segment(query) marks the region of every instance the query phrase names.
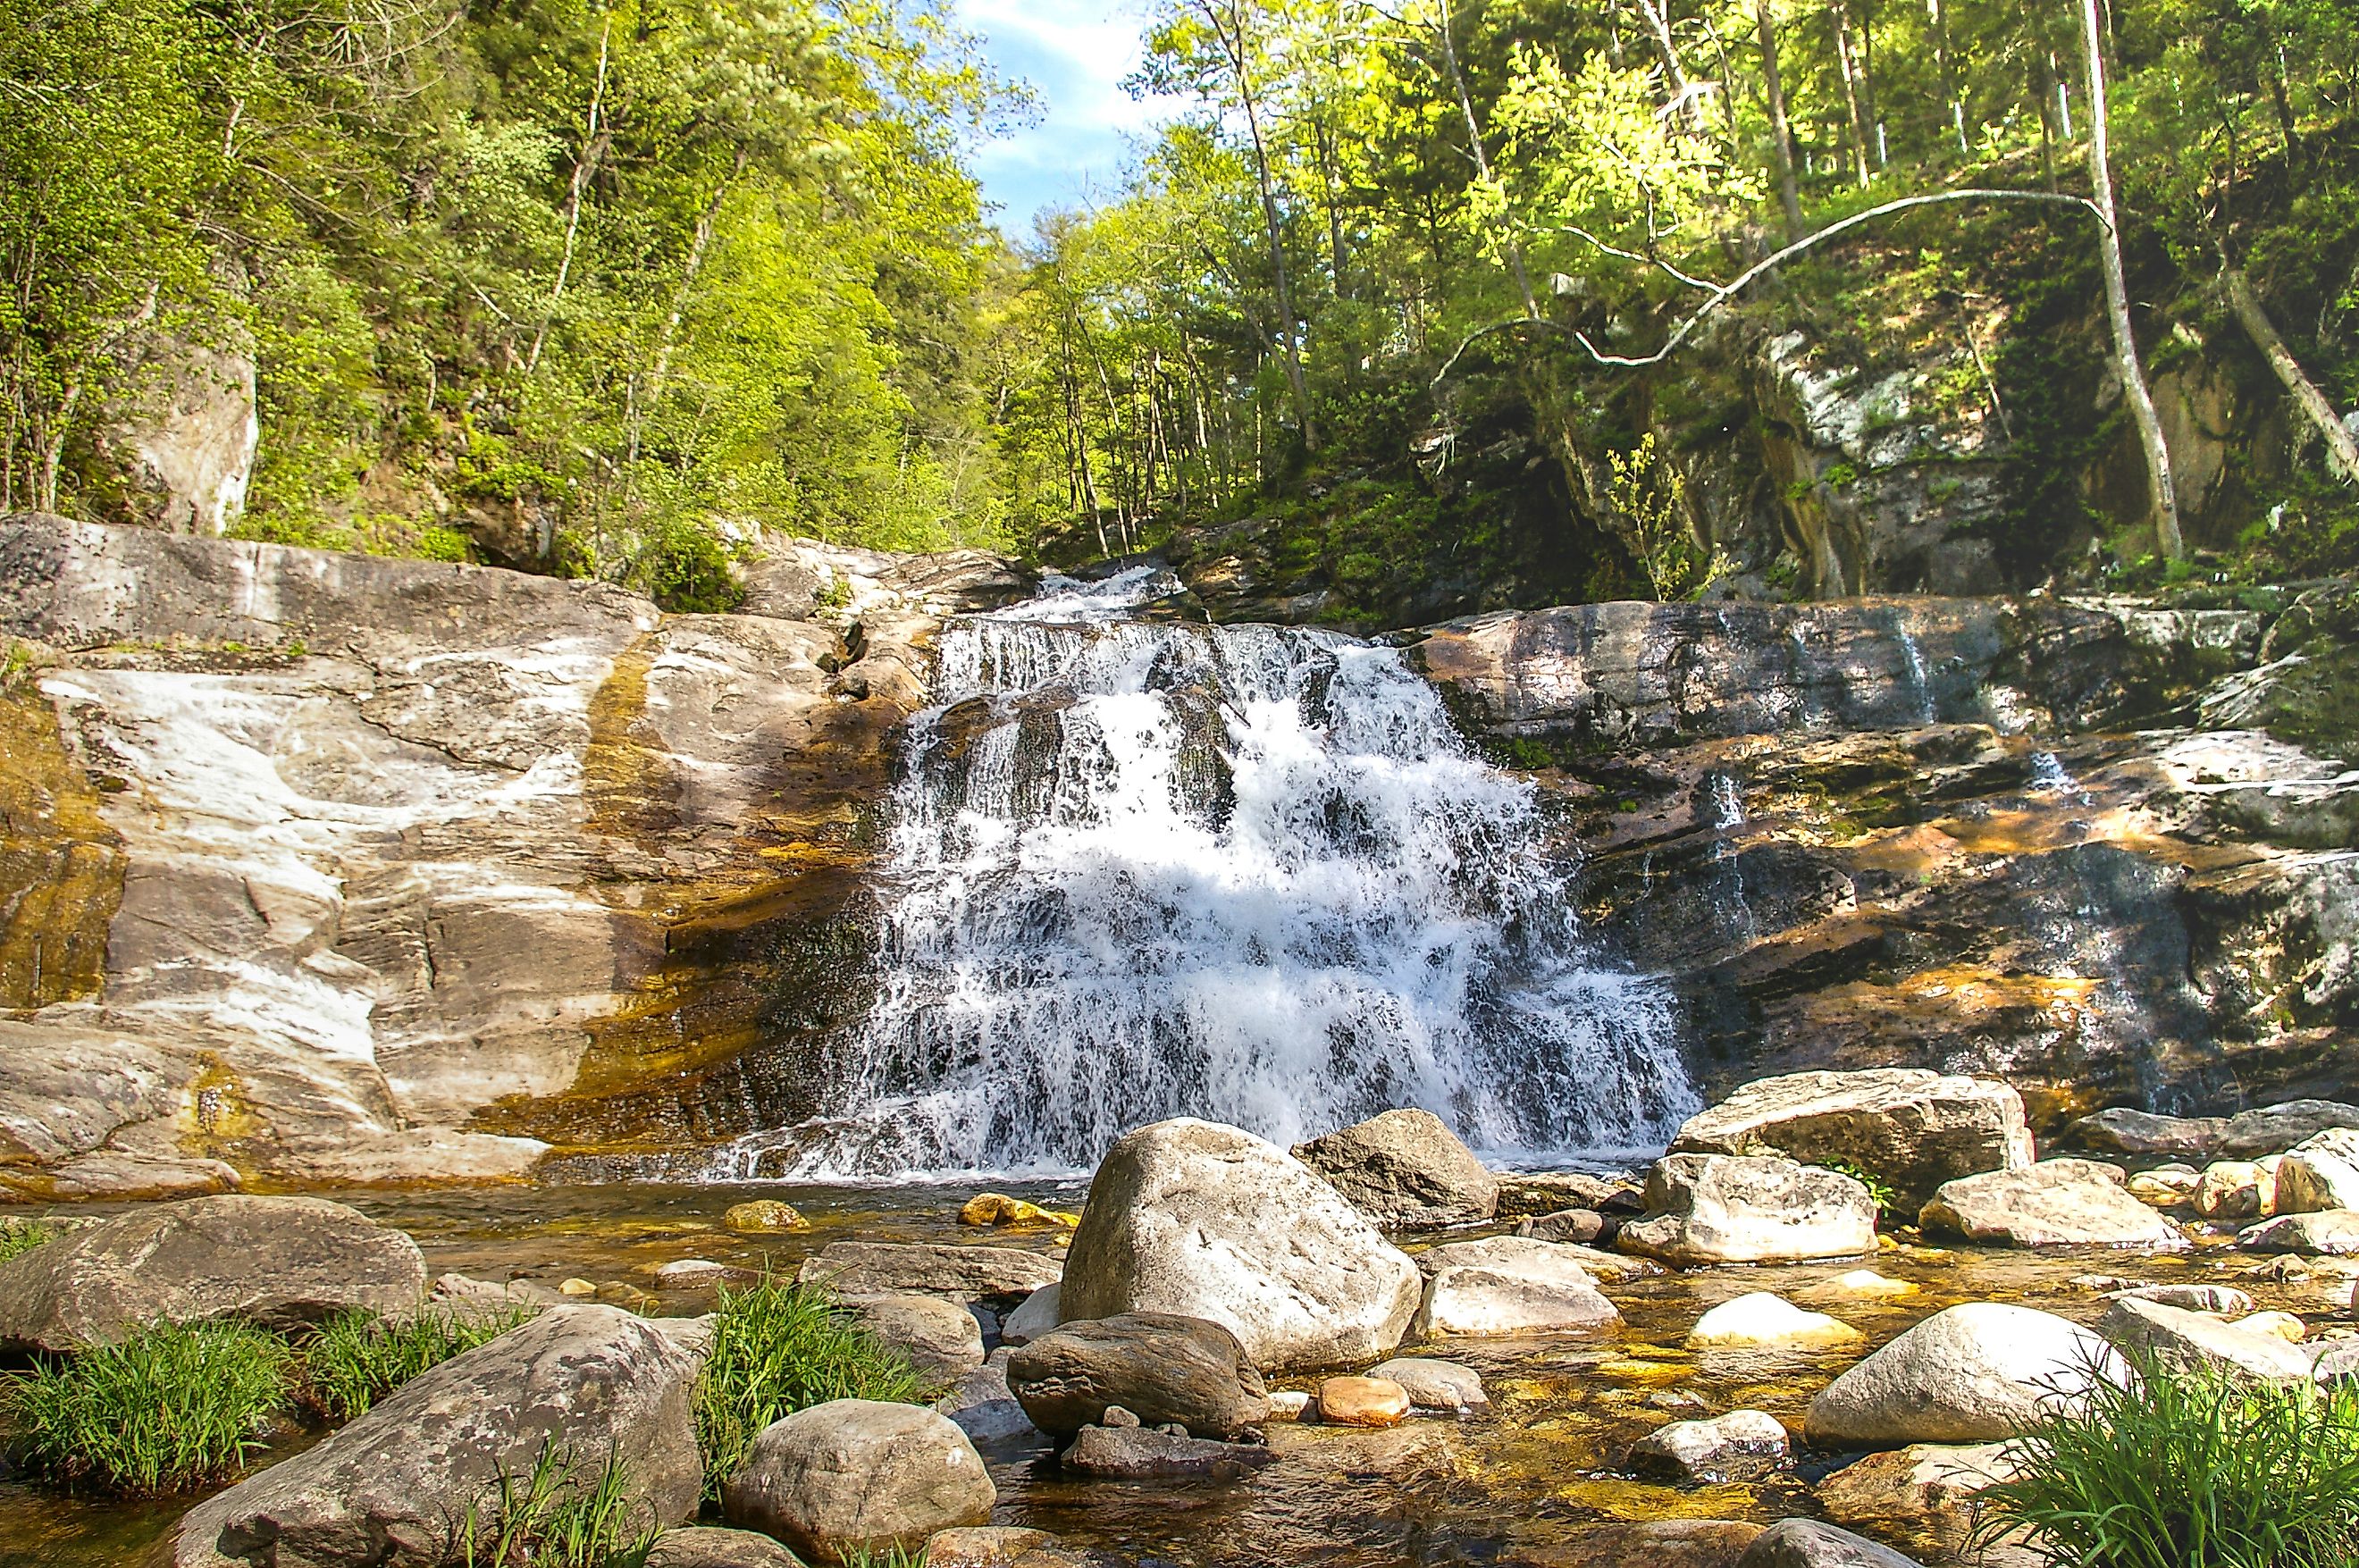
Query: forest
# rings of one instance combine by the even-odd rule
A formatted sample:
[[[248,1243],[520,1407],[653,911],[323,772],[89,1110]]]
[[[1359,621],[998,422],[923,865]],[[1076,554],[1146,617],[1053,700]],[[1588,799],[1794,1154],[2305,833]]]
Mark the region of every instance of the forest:
[[[2006,441],[1911,493],[1974,541],[1975,585],[2285,579],[2359,561],[2350,409],[2359,403],[2359,11],[2334,0],[1158,0],[1136,89],[1180,98],[1114,200],[1016,232],[981,199],[973,153],[1029,106],[932,0],[0,0],[0,507],[128,520],[125,430],[190,376],[251,380],[256,436],[250,484],[216,521],[239,538],[502,564],[634,584],[676,610],[727,607],[733,561],[771,530],[888,549],[978,545],[1067,562],[1161,546],[1242,518],[1262,519],[1265,574],[1323,584],[1329,618],[1366,621],[1531,594],[1662,597],[1939,586],[1811,546],[1812,515],[1879,506],[1863,463],[1728,465],[1730,432],[1775,419],[1757,387],[1767,345],[1796,329],[1866,376],[1901,368],[1928,403],[2004,427]],[[2237,441],[2203,501],[2179,495],[2149,382],[2190,355],[2225,364],[2276,423],[2273,448]]]

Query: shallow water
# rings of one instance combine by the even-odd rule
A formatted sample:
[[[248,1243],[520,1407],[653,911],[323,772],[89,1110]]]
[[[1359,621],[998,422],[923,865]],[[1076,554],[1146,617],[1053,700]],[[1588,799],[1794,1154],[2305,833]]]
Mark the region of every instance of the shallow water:
[[[1135,1558],[1201,1568],[1541,1563],[1570,1532],[1600,1521],[1669,1518],[1770,1519],[1810,1511],[1804,1483],[1841,1459],[1804,1453],[1799,1473],[1764,1484],[1686,1490],[1634,1480],[1615,1469],[1631,1441],[1674,1415],[1647,1404],[1650,1394],[1690,1392],[1717,1411],[1747,1405],[1798,1422],[1810,1397],[1842,1369],[1931,1311],[1973,1299],[2018,1301],[2087,1322],[2103,1312],[2104,1297],[2073,1283],[2076,1274],[2238,1283],[2270,1306],[2328,1321],[2330,1288],[2348,1294],[2348,1277],[2322,1269],[2312,1282],[2278,1283],[2260,1276],[2265,1260],[2214,1247],[2182,1258],[1897,1247],[1868,1261],[1882,1273],[1920,1284],[1917,1298],[1827,1307],[1867,1335],[1853,1349],[1778,1354],[1682,1349],[1688,1328],[1711,1305],[1755,1290],[1796,1293],[1855,1264],[1704,1270],[1606,1286],[1628,1321],[1611,1334],[1452,1341],[1426,1352],[1467,1361],[1485,1376],[1493,1411],[1470,1421],[1418,1421],[1384,1433],[1273,1425],[1279,1463],[1243,1481],[1083,1482],[1059,1475],[1049,1454],[1010,1446],[987,1453],[1001,1496],[995,1522],[1031,1525]],[[748,1187],[615,1185],[332,1193],[416,1236],[432,1270],[556,1283],[571,1276],[646,1291],[642,1310],[683,1314],[709,1309],[711,1290],[655,1291],[651,1273],[661,1263],[690,1257],[785,1269],[835,1239],[984,1242],[1057,1252],[1046,1236],[978,1232],[955,1220],[969,1186]],[[99,1568],[136,1562],[189,1501],[105,1506],[10,1481],[0,1485],[0,1568]],[[814,1222],[811,1233],[780,1237],[734,1236],[719,1224],[728,1205],[755,1196],[787,1198]],[[1082,1196],[1077,1183],[1010,1183],[1003,1191],[1067,1208]]]

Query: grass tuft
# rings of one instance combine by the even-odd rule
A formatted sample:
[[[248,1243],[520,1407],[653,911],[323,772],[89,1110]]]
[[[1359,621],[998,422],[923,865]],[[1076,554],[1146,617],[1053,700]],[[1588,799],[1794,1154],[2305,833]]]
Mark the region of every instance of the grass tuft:
[[[482,1345],[526,1321],[532,1314],[520,1309],[479,1319],[430,1311],[408,1319],[389,1320],[358,1309],[331,1319],[303,1350],[301,1360],[302,1399],[307,1405],[330,1419],[351,1419],[365,1412],[375,1402],[432,1367]]]
[[[11,1219],[0,1222],[0,1262],[5,1262],[53,1240],[60,1234],[57,1228],[44,1221],[29,1219]]]
[[[723,1485],[737,1472],[755,1437],[769,1424],[803,1408],[839,1399],[920,1403],[927,1395],[927,1384],[902,1356],[864,1329],[843,1323],[825,1292],[765,1279],[750,1287],[721,1290],[713,1344],[696,1388],[698,1434],[706,1463],[706,1495],[717,1500]]]
[[[630,1497],[625,1470],[611,1452],[591,1485],[579,1485],[577,1465],[552,1442],[544,1444],[529,1475],[520,1477],[502,1475],[494,1488],[491,1523],[485,1525],[481,1506],[471,1506],[461,1528],[460,1560],[464,1568],[641,1568],[661,1531],[647,1501]]]
[[[2018,1438],[2018,1478],[1981,1493],[1982,1539],[1992,1541],[2024,1527],[2038,1532],[2054,1561],[2082,1568],[2348,1568],[2359,1560],[2359,1391],[2254,1382],[2218,1371],[2185,1371],[2134,1355],[2135,1377],[2127,1388],[2094,1377],[2085,1410],[2049,1417]]]
[[[159,1495],[188,1490],[234,1475],[260,1443],[263,1421],[285,1403],[289,1352],[277,1337],[242,1324],[218,1323],[184,1326],[160,1323],[130,1334],[121,1345],[91,1348],[70,1359],[42,1359],[7,1383],[5,1399],[27,1467],[51,1479],[133,1495]]]

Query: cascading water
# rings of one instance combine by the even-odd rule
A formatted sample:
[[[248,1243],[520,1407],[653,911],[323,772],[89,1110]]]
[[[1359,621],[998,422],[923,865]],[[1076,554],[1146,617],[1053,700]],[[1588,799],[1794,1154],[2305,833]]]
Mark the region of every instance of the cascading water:
[[[1506,1156],[1655,1148],[1696,1102],[1673,1049],[1666,1000],[1654,984],[1585,958],[1561,873],[1545,850],[1534,789],[1471,756],[1432,690],[1390,649],[1320,630],[1149,623],[1127,612],[1173,584],[1135,572],[952,625],[940,638],[937,706],[913,718],[891,812],[881,992],[842,1047],[821,1118],[739,1141],[712,1174],[813,1178],[1086,1169],[1125,1127],[1181,1113],[1230,1122],[1284,1143],[1403,1104],[1435,1109],[1473,1145]]]

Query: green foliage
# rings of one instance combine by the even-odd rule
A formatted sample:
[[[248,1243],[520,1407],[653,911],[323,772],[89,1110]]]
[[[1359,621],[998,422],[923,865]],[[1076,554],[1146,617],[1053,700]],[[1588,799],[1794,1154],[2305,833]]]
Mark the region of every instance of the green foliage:
[[[232,1477],[261,1443],[259,1428],[285,1402],[289,1354],[282,1342],[260,1331],[228,1323],[183,1327],[160,1323],[133,1333],[118,1345],[91,1348],[71,1358],[42,1358],[9,1381],[5,1399],[27,1468],[55,1480],[134,1495],[160,1495],[188,1490]]]
[[[1895,1190],[1890,1183],[1856,1162],[1838,1158],[1813,1161],[1821,1168],[1832,1171],[1855,1181],[1866,1189],[1877,1206],[1880,1223],[1889,1225],[1914,1224],[1917,1216],[1901,1206]]]
[[[473,560],[472,547],[466,535],[457,529],[443,526],[434,526],[422,530],[419,535],[416,553],[422,559],[454,563],[462,563]]]
[[[843,1322],[824,1292],[766,1279],[741,1290],[723,1285],[718,1303],[714,1339],[696,1388],[696,1409],[700,1447],[704,1454],[707,1495],[717,1500],[722,1486],[735,1473],[755,1436],[772,1422],[808,1406],[840,1399],[919,1402],[928,1395],[925,1383],[904,1357],[864,1331]]]
[[[1668,602],[1695,597],[1730,569],[1726,557],[1715,551],[1709,556],[1696,541],[1689,524],[1686,482],[1678,466],[1658,450],[1655,436],[1648,431],[1633,450],[1609,452],[1613,501],[1626,527],[1631,549],[1645,569],[1658,600]]]
[[[60,1234],[55,1227],[40,1220],[9,1219],[0,1222],[0,1261],[10,1259],[53,1240]],[[0,686],[5,686],[21,674],[21,667],[16,663],[23,645],[11,645],[8,660],[0,663]]]
[[[2359,1552],[2359,1392],[2343,1387],[2332,1392],[2247,1379],[2226,1370],[2186,1370],[2138,1356],[2129,1387],[2092,1377],[2094,1391],[2084,1412],[2051,1416],[2019,1438],[2019,1477],[1980,1494],[1986,1540],[2026,1526],[2039,1532],[2059,1561],[2087,1568],[2346,1568]]]
[[[650,594],[663,610],[682,614],[719,614],[734,610],[744,599],[745,592],[734,574],[729,555],[721,543],[708,532],[675,519],[648,542],[645,562],[640,571]]]
[[[543,1444],[530,1473],[521,1476],[502,1474],[488,1498],[470,1508],[460,1528],[460,1560],[465,1568],[642,1568],[661,1530],[647,1502],[632,1497],[625,1468],[612,1453],[584,1485],[581,1465],[551,1442]]]
[[[362,1415],[381,1398],[436,1365],[486,1343],[530,1316],[521,1310],[478,1318],[431,1311],[393,1321],[365,1311],[353,1310],[331,1319],[302,1349],[299,1366],[303,1402],[328,1418],[342,1420]]]
[[[844,1561],[843,1568],[927,1568],[929,1554],[926,1547],[921,1545],[914,1549],[902,1547],[897,1544],[881,1552],[873,1552],[864,1546],[856,1547]]]

